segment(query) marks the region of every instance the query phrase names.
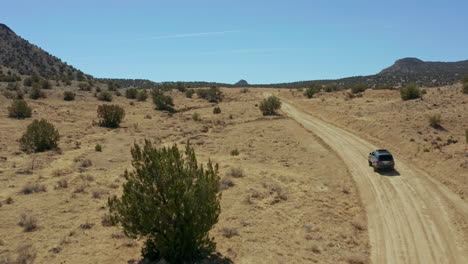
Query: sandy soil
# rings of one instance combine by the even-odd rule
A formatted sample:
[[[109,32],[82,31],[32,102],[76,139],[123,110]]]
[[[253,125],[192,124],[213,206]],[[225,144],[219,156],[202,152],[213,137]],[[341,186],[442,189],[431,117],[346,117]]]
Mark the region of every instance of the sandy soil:
[[[114,97],[114,102],[124,107],[127,115],[120,129],[107,129],[95,125],[97,105],[103,104],[89,93],[78,92],[75,102],[62,101],[61,91],[48,91],[48,98],[35,101],[27,99],[34,111],[32,118],[24,120],[11,119],[7,117],[8,100],[0,96],[0,243],[0,259],[16,259],[18,255],[25,256],[17,250],[22,245],[30,243],[37,254],[35,263],[124,263],[139,261],[141,241],[127,240],[118,227],[103,226],[102,220],[107,212],[106,201],[108,196],[120,193],[124,170],[130,167],[130,147],[135,142],[140,143],[146,138],[163,145],[190,141],[195,148],[200,161],[205,162],[210,158],[220,164],[222,181],[234,184],[223,191],[220,221],[212,231],[219,252],[228,260],[238,263],[349,263],[353,261],[367,262],[370,252],[367,217],[354,181],[346,165],[333,150],[291,118],[280,117],[264,118],[255,105],[263,96],[263,91],[251,89],[245,95],[238,89],[224,89],[227,98],[220,104],[223,113],[216,115],[212,113],[213,105],[199,99],[188,99],[176,91],[171,92],[178,109],[185,109],[173,115],[155,111],[151,102],[138,102],[121,97]],[[61,135],[60,150],[34,154],[20,153],[18,140],[31,120],[45,117],[57,127]],[[26,233],[18,223],[23,213],[37,218],[38,229]],[[21,190],[29,183],[44,185],[46,190],[24,195]],[[196,111],[203,117],[201,122],[193,121],[190,116]],[[242,169],[242,177],[234,177],[231,168]],[[104,147],[101,153],[93,149],[98,142]],[[232,157],[230,151],[237,148],[240,154]],[[60,187],[59,181],[67,181],[67,188]]]

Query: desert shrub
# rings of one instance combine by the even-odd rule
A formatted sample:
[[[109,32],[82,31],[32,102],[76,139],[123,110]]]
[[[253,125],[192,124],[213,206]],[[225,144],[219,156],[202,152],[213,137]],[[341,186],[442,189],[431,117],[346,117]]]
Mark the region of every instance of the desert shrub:
[[[24,232],[30,232],[36,230],[37,226],[37,219],[29,214],[25,213],[22,213],[20,217],[20,222],[19,220],[18,225],[24,228]]]
[[[24,92],[22,90],[18,90],[16,93],[16,99],[19,100],[23,100],[24,98]]]
[[[79,226],[81,229],[91,229],[94,225],[95,224],[91,223],[88,219],[87,221]]]
[[[208,89],[201,89],[197,90],[197,96],[200,98],[202,98],[210,102],[216,103],[221,102],[223,98],[223,94],[221,90],[217,87],[212,87]]]
[[[231,150],[230,154],[232,155],[230,156],[238,156],[239,154],[239,152],[237,148],[232,150]]]
[[[100,126],[114,128],[119,127],[119,125],[125,116],[125,112],[123,108],[117,105],[100,105],[97,110],[98,118],[100,118],[99,122]]]
[[[4,91],[3,92],[3,96],[8,99],[14,99],[16,98],[16,94],[13,92],[6,90]]]
[[[235,236],[238,236],[239,234],[237,229],[228,227],[224,227],[220,229],[221,232],[223,236],[227,238],[231,238]]]
[[[385,89],[389,90],[393,89],[393,86],[391,84],[387,83],[379,83],[381,84],[377,84],[374,89],[378,90],[382,90]]]
[[[8,83],[6,89],[10,91],[17,91],[19,88],[18,83],[14,82],[10,83]]]
[[[137,93],[138,95],[138,90],[135,88],[127,88],[125,91],[125,96],[130,99],[136,99]]]
[[[467,74],[465,75],[464,76],[462,80],[462,83],[468,83],[468,74]]]
[[[32,110],[28,105],[26,101],[22,100],[14,100],[11,105],[8,108],[9,117],[21,119],[31,117]]]
[[[30,99],[36,100],[42,98],[46,98],[46,96],[45,92],[41,90],[41,89],[37,87],[34,87],[30,90],[29,95]]]
[[[127,181],[123,187],[123,195],[119,198],[113,197],[108,200],[112,222],[121,224],[126,235],[132,238],[146,238],[145,245],[142,251],[143,256],[151,260],[162,258],[171,263],[192,263],[212,252],[215,248],[215,241],[209,237],[209,232],[217,222],[221,210],[220,205],[221,195],[218,190],[219,185],[218,166],[208,162],[206,167],[198,164],[194,150],[187,144],[184,156],[175,144],[173,147],[159,149],[153,146],[151,142],[146,141],[144,146],[136,145],[131,149],[133,171],[125,171],[124,176]]]
[[[308,87],[304,93],[304,97],[305,96],[310,99],[311,98],[313,98],[314,94],[320,92],[321,86],[322,85],[315,84],[313,86],[312,84],[309,88]]]
[[[51,89],[52,87],[52,85],[49,80],[43,79],[39,82],[40,87],[43,89]]]
[[[194,89],[187,89],[185,92],[185,96],[188,98],[192,98],[195,93]]]
[[[58,181],[57,184],[57,188],[68,188],[68,183],[66,179],[62,179]]]
[[[95,147],[95,151],[98,152],[102,152],[102,146],[100,144],[96,144]]]
[[[122,96],[121,92],[118,90],[114,92],[114,96],[115,95],[119,97]]]
[[[439,114],[435,114],[430,116],[429,117],[429,122],[430,126],[437,129],[437,128],[441,128],[441,115]]]
[[[31,87],[33,83],[33,81],[31,77],[28,77],[23,80],[23,85],[29,87]]]
[[[463,84],[463,89],[462,90],[464,94],[468,94],[468,82],[467,82]]]
[[[241,93],[248,93],[249,91],[249,89],[247,88],[243,88],[241,91]]]
[[[468,145],[468,129],[465,129],[465,140],[467,141],[465,141]]]
[[[102,217],[101,222],[102,226],[108,227],[109,226],[113,226],[115,225],[112,221],[110,214],[104,214]]]
[[[260,103],[259,108],[264,116],[271,115],[275,115],[277,110],[279,110],[281,106],[281,101],[275,96],[269,96],[269,97],[265,99]]]
[[[233,119],[233,115],[231,113],[229,116],[229,119]]]
[[[236,178],[240,178],[244,177],[244,173],[242,169],[240,168],[231,168],[230,172],[227,174],[230,175],[232,177]]]
[[[368,87],[364,84],[358,84],[354,85],[351,89],[351,92],[354,94],[361,93],[359,92],[364,92],[367,88]]]
[[[331,84],[329,84],[325,86],[324,91],[327,92],[331,92],[340,90],[340,88],[337,84],[333,83]]]
[[[221,112],[221,108],[218,106],[217,106],[213,108],[213,114],[220,114]]]
[[[108,82],[107,85],[108,87],[108,91],[118,91],[116,90],[121,87],[120,86],[118,83],[114,82]]]
[[[99,86],[95,88],[95,92],[98,93],[100,93],[102,91],[101,86],[100,88]]]
[[[202,120],[202,119],[199,113],[196,112],[192,114],[192,120],[197,121],[197,122]]]
[[[45,185],[43,185],[36,183],[27,183],[26,186],[25,184],[21,190],[21,193],[25,194],[29,194],[41,192],[46,192],[46,188]]]
[[[187,89],[184,84],[179,82],[179,83],[176,84],[176,89],[181,92],[183,93],[186,92]]]
[[[400,93],[402,100],[409,100],[416,99],[421,97],[421,91],[419,87],[414,83],[410,83],[400,88]]]
[[[22,150],[29,152],[30,151],[41,152],[47,150],[56,148],[58,144],[60,136],[58,130],[50,123],[44,119],[39,120],[35,120],[30,124],[28,126],[26,132],[22,136],[19,141],[21,145]]]
[[[65,91],[63,95],[64,96],[64,100],[67,101],[73,101],[75,98],[75,93],[71,91]]]
[[[175,112],[174,105],[172,97],[168,95],[164,95],[161,90],[154,90],[153,93],[153,102],[157,108],[154,109],[162,111],[167,111],[172,113]]]
[[[97,100],[111,102],[112,100],[112,95],[111,93],[107,91],[102,91],[104,92],[100,92],[97,98],[99,99]]]
[[[16,261],[11,263],[22,264],[33,264],[37,255],[36,249],[34,247],[31,243],[23,243],[18,246],[16,250],[17,256]]]
[[[84,91],[91,91],[92,89],[92,88],[90,84],[85,82],[82,82],[78,84],[79,90]]]
[[[220,191],[226,190],[234,186],[235,186],[235,184],[233,180],[229,177],[224,177],[220,182],[218,189]]]
[[[147,100],[148,96],[148,94],[146,90],[141,90],[137,93],[136,97],[137,101],[138,101],[142,102]]]

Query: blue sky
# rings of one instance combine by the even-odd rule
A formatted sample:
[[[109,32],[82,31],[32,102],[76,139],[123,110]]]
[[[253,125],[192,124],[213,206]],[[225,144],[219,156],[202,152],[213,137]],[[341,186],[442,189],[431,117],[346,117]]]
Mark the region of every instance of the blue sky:
[[[214,81],[232,83],[244,78],[251,83],[271,83],[318,79],[326,79],[373,74],[390,65],[399,58],[412,57],[433,61],[455,61],[468,59],[468,0],[415,1],[351,0],[346,1],[320,0],[298,1],[190,0],[82,0],[78,1],[58,0],[16,0],[2,2],[0,10],[0,23],[5,23],[19,35],[72,65],[96,77],[127,78],[142,78],[158,81]]]

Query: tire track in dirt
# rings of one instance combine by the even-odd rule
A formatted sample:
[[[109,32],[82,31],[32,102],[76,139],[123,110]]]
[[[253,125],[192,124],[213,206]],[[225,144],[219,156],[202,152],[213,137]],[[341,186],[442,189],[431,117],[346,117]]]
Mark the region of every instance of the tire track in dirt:
[[[397,172],[380,174],[373,171],[367,164],[367,154],[378,147],[350,133],[311,116],[299,110],[290,104],[283,102],[282,110],[287,114],[319,137],[335,151],[343,160],[349,169],[359,189],[368,214],[369,232],[371,247],[371,259],[373,263],[468,263],[467,252],[448,215],[449,206],[465,217],[468,217],[468,205],[446,188],[423,172],[406,164],[395,157]]]

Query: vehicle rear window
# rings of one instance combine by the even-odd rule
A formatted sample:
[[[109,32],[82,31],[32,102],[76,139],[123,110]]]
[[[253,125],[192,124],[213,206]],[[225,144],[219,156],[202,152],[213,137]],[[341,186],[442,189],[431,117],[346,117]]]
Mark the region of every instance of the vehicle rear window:
[[[393,161],[393,159],[392,155],[383,155],[379,156],[379,161]]]

